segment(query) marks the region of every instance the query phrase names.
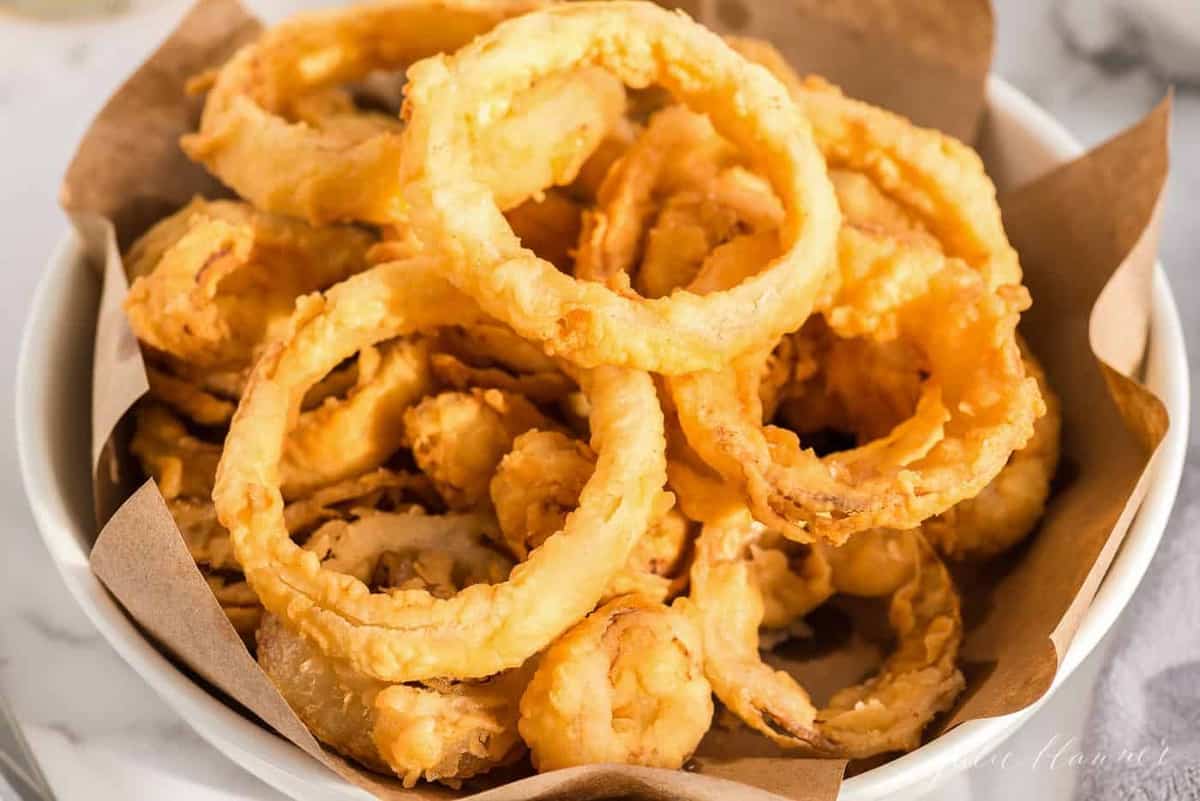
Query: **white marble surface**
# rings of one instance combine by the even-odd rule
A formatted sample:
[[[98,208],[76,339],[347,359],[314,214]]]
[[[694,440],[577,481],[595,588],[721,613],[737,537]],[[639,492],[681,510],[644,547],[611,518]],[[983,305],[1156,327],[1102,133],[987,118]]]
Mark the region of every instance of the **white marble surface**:
[[[20,486],[11,424],[0,427],[0,501],[7,512],[0,521],[0,690],[11,700],[56,790],[62,799],[277,799],[279,795],[225,759],[191,732],[107,646],[71,601],[39,541]],[[996,70],[1038,101],[1087,144],[1096,143],[1142,115],[1163,93],[1168,77],[1178,80],[1173,163],[1162,253],[1183,312],[1186,334],[1193,343],[1200,332],[1200,248],[1195,239],[1196,208],[1200,207],[1200,47],[1179,47],[1179,41],[1200,41],[1200,14],[1193,0],[997,0],[999,24]],[[0,384],[11,387],[20,328],[43,261],[66,225],[54,198],[59,176],[77,140],[105,98],[173,24],[186,5],[185,0],[136,1],[102,0],[95,5],[124,8],[120,13],[84,21],[43,23],[6,13],[7,4],[29,0],[0,0]],[[1091,683],[1104,656],[1102,647],[1027,727],[985,763],[972,769],[943,792],[946,798],[995,799],[1021,797],[1029,801],[1065,797],[1075,775],[1064,757],[1052,763],[1054,753],[1070,754],[1083,725]],[[1200,471],[1191,464],[1180,505],[1200,505]],[[269,18],[296,4],[262,0],[249,3]],[[0,392],[0,417],[12,421],[12,392]],[[1193,427],[1192,455],[1200,438]],[[1192,349],[1193,371],[1200,352]]]

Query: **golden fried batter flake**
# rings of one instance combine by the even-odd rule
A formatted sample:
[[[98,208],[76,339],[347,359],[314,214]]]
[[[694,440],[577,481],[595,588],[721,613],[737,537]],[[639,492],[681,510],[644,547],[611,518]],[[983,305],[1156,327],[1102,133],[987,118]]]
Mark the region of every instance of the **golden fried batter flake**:
[[[688,615],[637,594],[617,597],[598,609],[552,644],[542,656],[537,669],[521,699],[519,731],[530,747],[533,764],[540,772],[592,763],[619,763],[678,769],[691,755],[710,726],[713,712],[712,689],[704,676],[701,637]]]

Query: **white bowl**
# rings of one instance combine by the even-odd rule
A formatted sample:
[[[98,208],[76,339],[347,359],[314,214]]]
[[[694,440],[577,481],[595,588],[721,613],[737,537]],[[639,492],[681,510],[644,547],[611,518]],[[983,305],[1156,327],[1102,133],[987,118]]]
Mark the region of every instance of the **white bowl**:
[[[16,390],[17,441],[25,486],[40,532],[66,584],[88,616],[121,656],[202,736],[232,760],[286,794],[309,801],[344,801],[369,797],[345,783],[289,743],[229,708],[173,665],[147,641],[88,568],[88,554],[94,534],[88,461],[89,393],[79,390],[89,385],[94,322],[99,293],[99,279],[83,259],[81,241],[70,231],[52,254],[33,301],[20,352]],[[1139,582],[1161,538],[1179,484],[1187,439],[1188,367],[1177,310],[1163,271],[1157,268],[1153,288],[1153,311],[1146,380],[1170,411],[1172,425],[1154,469],[1151,487],[1122,547],[1068,651],[1050,692],[1062,684],[1113,624]],[[1078,154],[1082,148],[1065,130],[1017,90],[996,77],[989,80],[983,155],[1000,186],[1017,185]],[[930,790],[1003,741],[1035,711],[1036,705],[1013,715],[969,722],[915,751],[844,782],[842,799],[878,799],[905,792]]]

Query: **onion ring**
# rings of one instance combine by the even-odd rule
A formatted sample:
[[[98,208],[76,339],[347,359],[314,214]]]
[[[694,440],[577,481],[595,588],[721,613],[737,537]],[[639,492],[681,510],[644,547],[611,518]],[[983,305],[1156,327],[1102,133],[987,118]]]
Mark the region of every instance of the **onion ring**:
[[[964,500],[942,514],[925,521],[921,530],[939,552],[951,559],[981,559],[993,556],[1010,548],[1031,532],[1044,512],[1058,462],[1062,423],[1060,402],[1048,383],[1043,369],[1022,342],[1026,372],[1037,381],[1047,411],[1034,423],[1033,435],[1024,447],[1014,452],[1003,469],[978,495]]]
[[[498,519],[502,545],[519,560],[562,528],[568,515],[578,505],[581,492],[595,468],[596,456],[586,444],[556,431],[530,431],[514,439],[511,451],[503,458],[491,479],[490,496]],[[650,526],[640,537],[625,566],[610,582],[603,595],[604,599],[636,592],[655,600],[664,601],[681,591],[686,584],[686,559],[691,538],[688,521],[674,508],[674,497],[669,493],[661,493]]]
[[[303,498],[319,488],[345,480],[379,466],[405,443],[404,415],[408,407],[433,388],[426,343],[402,341],[381,345],[379,350],[368,346],[358,356],[357,383],[345,398],[326,398],[321,406],[300,413],[288,434],[280,469],[284,496],[289,500]],[[162,404],[148,403],[140,405],[131,449],[167,499],[182,496],[207,499],[211,493],[222,446],[196,437]]]
[[[400,340],[362,349],[357,356],[356,384],[342,397],[328,397],[318,406],[299,415],[296,424],[289,432],[280,469],[285,497],[291,499],[305,496],[317,488],[347,479],[377,467],[403,446],[405,439],[404,419],[406,411],[434,388],[429,362],[429,345],[422,341]]]
[[[710,684],[704,677],[701,638],[688,615],[635,594],[616,598],[602,606],[552,644],[542,656],[538,667],[520,702],[519,733],[529,745],[534,766],[539,772],[592,763],[619,763],[678,769],[685,763],[709,728],[713,712]]]
[[[138,340],[196,367],[228,369],[244,368],[253,362],[262,346],[286,325],[296,296],[325,288],[367,267],[366,252],[374,238],[368,232],[348,227],[313,228],[299,221],[261,212],[242,202],[210,201],[197,197],[182,209],[154,226],[126,253],[125,261],[132,282],[123,307]]]
[[[766,182],[740,166],[736,151],[715,132],[707,118],[680,106],[670,106],[655,114],[641,135],[608,174],[598,196],[596,209],[586,215],[577,253],[575,276],[601,282],[620,292],[630,285],[646,298],[662,297],[683,286],[696,293],[697,288],[688,286],[713,248],[752,230],[769,233],[774,247],[740,277],[752,274],[779,254],[776,232],[784,212]],[[730,280],[723,288],[735,286],[740,280]]]
[[[438,332],[435,351],[431,357],[431,367],[438,380],[452,389],[493,388],[524,396],[536,403],[560,402],[577,390],[575,383],[554,360],[544,354],[540,349],[501,326],[487,325],[468,329],[450,328]]]
[[[758,631],[767,610],[754,563],[762,560],[752,549],[763,530],[744,509],[704,528],[698,544],[690,598],[706,643],[706,672],[718,697],[745,722],[779,745],[820,755],[861,758],[898,750],[910,750],[919,745],[921,732],[932,717],[949,706],[966,684],[955,663],[962,632],[958,598],[948,573],[919,532],[894,532],[887,534],[904,554],[895,561],[908,569],[892,575],[892,584],[872,586],[870,592],[891,591],[889,618],[898,636],[898,645],[873,678],[840,691],[819,711],[801,686],[789,674],[769,668],[758,655]],[[855,577],[838,577],[848,559],[821,566],[829,549],[813,549],[807,558],[819,564],[801,567],[810,582],[790,610],[802,613],[818,605],[837,585],[854,586]]]
[[[393,512],[417,510],[428,512],[439,510],[440,500],[428,478],[419,473],[394,471],[384,468],[380,468],[317,490],[306,497],[287,504],[284,511],[285,525],[289,532],[304,532],[330,519],[360,518],[381,509]]]
[[[838,547],[822,544],[821,551],[830,567],[833,586],[837,593],[862,597],[882,597],[892,595],[912,577],[914,563],[907,543],[910,533],[891,529],[872,529],[860,533]]]
[[[517,733],[518,699],[530,676],[528,667],[510,671],[480,682],[429,681],[422,686],[389,684],[356,672],[346,661],[324,655],[303,637],[290,631],[275,616],[268,616],[258,637],[260,664],[314,734],[333,748],[379,770],[394,772],[409,787],[422,778],[457,786],[460,781],[516,759],[525,751]],[[313,533],[305,547],[319,558],[324,569],[344,573],[389,593],[413,588],[446,597],[467,586],[505,579],[513,562],[489,544],[495,521],[484,515],[446,515],[378,513],[349,522],[332,520]]]
[[[535,403],[549,403],[561,401],[577,390],[574,382],[565,374],[558,371],[514,374],[497,367],[479,367],[466,364],[453,354],[445,353],[433,353],[431,357],[431,368],[438,381],[453,389],[461,391],[475,388],[500,390],[506,393],[524,397]]]
[[[135,430],[129,449],[138,459],[144,471],[154,479],[163,497],[168,500],[179,497],[208,498],[212,491],[214,478],[222,452],[221,444],[204,441],[190,433],[185,425],[164,406],[154,402],[143,402],[137,405],[135,416]]]
[[[759,654],[759,630],[765,611],[754,565],[746,558],[749,546],[765,531],[744,508],[736,509],[705,524],[696,545],[697,554],[691,572],[690,606],[705,645],[705,672],[717,696],[737,717],[781,746],[825,753],[830,747],[816,727],[817,710],[805,690],[788,674],[765,665]],[[811,600],[813,608],[828,597],[828,579],[814,587]],[[810,551],[810,559],[821,559],[818,550]]]
[[[800,78],[770,43],[753,38],[728,37],[729,45],[748,59],[765,67],[786,86],[791,96],[812,123],[814,137],[830,169],[850,170],[866,175],[889,196],[917,215],[924,227],[941,242],[947,255],[962,259],[982,274],[989,289],[1022,282],[1018,256],[1007,240],[996,200],[996,191],[975,150],[934,129],[916,127],[899,115],[845,96],[838,88],[818,77]]]
[[[381,773],[395,773],[408,788],[422,778],[458,787],[461,781],[519,758],[524,749],[517,732],[518,698],[528,678],[528,671],[512,670],[483,683],[438,682],[431,686],[391,685],[358,673],[341,660],[327,657],[303,637],[288,630],[274,615],[265,615],[257,635],[259,664],[316,738],[333,749]]]
[[[1028,293],[1021,287],[1006,286],[989,293],[978,274],[952,259],[928,279],[926,290],[896,310],[902,336],[916,343],[928,359],[931,375],[914,415],[882,438],[855,449],[820,457],[801,448],[793,432],[760,425],[761,409],[756,386],[737,369],[672,377],[670,384],[682,427],[694,449],[710,464],[747,490],[756,517],[790,537],[804,542],[821,535],[838,543],[855,532],[878,526],[909,528],[981,491],[1002,469],[1013,451],[1024,446],[1043,407],[1035,380],[1026,376],[1014,338],[1020,311],[1028,304]],[[966,342],[978,343],[978,348],[963,347]]]
[[[305,549],[317,554],[326,569],[353,576],[365,584],[390,589],[426,589],[441,597],[448,597],[464,587],[482,583],[495,583],[508,577],[514,561],[490,544],[495,538],[496,521],[488,514],[427,515],[422,513],[396,513],[380,512],[349,521],[333,519],[319,527],[304,544]],[[421,569],[423,560],[440,574],[435,582]]]
[[[774,340],[804,321],[830,266],[839,216],[822,160],[808,134],[807,123],[788,100],[783,87],[764,70],[749,64],[711,33],[682,16],[645,3],[581,2],[558,6],[509,20],[449,57],[435,56],[410,68],[405,107],[408,123],[405,133],[416,166],[405,191],[410,220],[418,234],[444,253],[443,272],[453,284],[470,293],[486,312],[503,320],[520,333],[581,366],[612,364],[670,373],[719,368],[733,355]],[[594,282],[575,280],[523,249],[489,190],[471,175],[470,157],[486,123],[506,107],[517,89],[535,79],[586,65],[604,66],[634,88],[657,82],[711,118],[719,132],[750,155],[774,188],[785,211],[780,233],[782,255],[759,274],[729,290],[700,296],[684,293],[657,299],[631,298]]]
[[[148,396],[164,404],[198,424],[208,426],[226,426],[231,419],[236,408],[236,403],[209,392],[203,388],[162,369],[146,363],[145,369],[148,385]]]
[[[472,509],[487,499],[489,484],[498,465],[518,436],[531,429],[550,429],[556,426],[523,396],[491,389],[466,392],[447,392],[427,397],[404,413],[406,437],[418,467],[433,480],[440,494],[451,509]]]
[[[239,561],[266,608],[283,617],[327,654],[347,657],[359,671],[386,681],[408,681],[441,676],[484,677],[521,664],[594,607],[611,577],[622,567],[647,524],[666,474],[662,417],[652,383],[647,375],[608,366],[579,376],[591,405],[592,446],[598,455],[598,464],[564,530],[546,541],[501,584],[473,586],[444,601],[419,590],[373,595],[356,579],[327,571],[289,540],[284,523],[277,475],[289,417],[310,385],[357,349],[409,332],[447,325],[472,325],[483,317],[476,306],[439,277],[440,265],[427,260],[382,264],[329,290],[324,296],[309,296],[299,301],[291,335],[273,346],[256,366],[227,439],[213,496],[220,520],[230,530]]]
[[[907,552],[910,576],[893,592],[888,617],[897,637],[897,645],[874,677],[863,683],[838,691],[818,714],[818,728],[837,754],[850,758],[862,758],[893,751],[909,751],[920,745],[921,734],[927,723],[938,713],[947,709],[965,687],[965,680],[955,664],[963,632],[958,597],[949,574],[924,537],[918,531],[892,532],[893,541]],[[839,583],[835,566],[834,583]]]
[[[455,50],[504,19],[546,5],[542,0],[386,0],[345,9],[300,14],[266,32],[260,39],[239,51],[218,73],[207,99],[199,132],[180,139],[183,150],[258,207],[322,223],[345,219],[389,223],[398,218],[399,179],[406,157],[399,120],[344,112],[326,120],[318,113],[312,124],[295,121],[298,101],[368,75],[374,69],[400,69],[436,53]],[[570,183],[586,158],[624,113],[624,89],[602,70],[581,70],[569,77],[529,87],[510,115],[491,124],[475,162],[480,179],[497,191],[500,204],[507,209],[550,186]],[[332,103],[339,111],[350,103]]]

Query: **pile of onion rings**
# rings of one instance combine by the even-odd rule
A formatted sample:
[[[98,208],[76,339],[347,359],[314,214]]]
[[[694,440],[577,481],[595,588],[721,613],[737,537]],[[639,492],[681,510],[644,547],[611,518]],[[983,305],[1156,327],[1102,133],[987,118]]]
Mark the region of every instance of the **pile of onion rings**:
[[[863,758],[912,750],[962,692],[960,599],[944,560],[992,558],[1035,530],[1057,467],[1060,415],[1049,381],[1015,328],[1030,300],[981,161],[967,146],[793,72],[779,53],[760,40],[724,40],[684,16],[642,1],[379,0],[351,9],[298,15],[269,30],[190,87],[208,96],[199,126],[180,146],[238,194],[238,199],[197,199],[151,228],[123,255],[131,286],[124,306],[146,360],[149,394],[136,406],[131,452],[162,493],[199,571],[268,676],[318,740],[375,772],[454,786],[527,757],[541,771],[601,761],[680,769],[696,752],[714,720],[714,698],[735,718],[780,746],[813,756]],[[885,599],[895,644],[868,680],[821,699],[768,660],[780,642],[810,635],[803,618],[843,596]],[[403,80],[403,102],[379,103],[363,86]]]

